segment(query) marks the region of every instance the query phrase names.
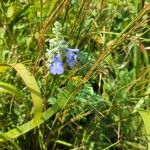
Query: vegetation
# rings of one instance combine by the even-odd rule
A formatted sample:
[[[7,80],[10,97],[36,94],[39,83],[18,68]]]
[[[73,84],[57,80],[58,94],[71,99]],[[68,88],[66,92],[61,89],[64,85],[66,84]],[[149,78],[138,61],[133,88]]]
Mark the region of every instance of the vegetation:
[[[150,61],[150,0],[47,0],[6,0],[0,2],[0,106],[0,150],[79,150],[150,150]]]

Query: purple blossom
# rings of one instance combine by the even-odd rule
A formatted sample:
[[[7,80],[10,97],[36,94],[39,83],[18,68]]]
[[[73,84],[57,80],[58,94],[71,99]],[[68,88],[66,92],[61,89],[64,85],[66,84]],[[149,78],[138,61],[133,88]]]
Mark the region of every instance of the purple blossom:
[[[63,64],[61,60],[61,56],[58,54],[56,54],[53,58],[52,63],[50,67],[50,71],[53,75],[60,74],[58,75],[63,74],[64,70],[64,68]]]
[[[68,48],[66,49],[66,53],[67,65],[70,66],[68,67],[72,69],[75,65],[77,61],[77,54],[79,50],[80,49],[72,49]]]

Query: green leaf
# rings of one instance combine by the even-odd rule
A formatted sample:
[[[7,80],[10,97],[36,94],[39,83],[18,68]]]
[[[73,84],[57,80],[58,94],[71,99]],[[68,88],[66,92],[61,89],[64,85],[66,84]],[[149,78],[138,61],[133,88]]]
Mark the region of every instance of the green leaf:
[[[0,92],[10,93],[13,94],[18,97],[21,97],[21,92],[18,90],[20,89],[18,89],[14,86],[10,84],[4,82],[0,82]]]
[[[13,145],[16,150],[21,150],[21,148],[12,140],[5,135],[1,132],[0,133],[0,138],[1,138],[8,141]]]
[[[12,5],[8,8],[7,13],[7,17],[9,18],[13,17],[13,16],[15,13],[15,6]]]
[[[0,64],[0,72],[2,73],[7,72],[5,71],[11,67],[4,65]]]
[[[146,133],[148,142],[148,149],[150,149],[150,110],[146,110],[142,111],[139,111],[139,113],[141,116],[144,123]]]
[[[11,67],[14,68],[21,77],[31,93],[32,101],[33,101],[34,111],[34,121],[35,123],[39,121],[41,117],[42,114],[43,104],[41,95],[40,90],[34,77],[26,68],[23,64],[0,64],[0,67],[2,71],[4,71],[9,68]],[[5,89],[6,91],[6,87],[7,87],[7,93],[9,88],[9,92],[11,88],[12,91],[13,90],[14,93],[16,90],[15,88],[7,84],[7,85],[8,86],[5,85]],[[2,88],[4,89],[4,87]],[[2,91],[4,92],[4,90]]]
[[[40,119],[42,114],[43,105],[42,100],[43,102],[41,95],[40,90],[34,77],[25,67],[23,64],[11,64],[10,66],[14,68],[21,77],[31,93],[32,101],[33,101],[34,111],[34,120],[36,124]]]
[[[56,140],[56,144],[57,143],[70,147],[74,146],[72,144],[65,141],[60,140]]]

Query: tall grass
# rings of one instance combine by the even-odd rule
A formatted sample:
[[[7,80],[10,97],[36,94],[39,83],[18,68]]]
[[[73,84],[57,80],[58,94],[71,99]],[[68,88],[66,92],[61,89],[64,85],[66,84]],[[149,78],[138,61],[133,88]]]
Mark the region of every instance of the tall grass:
[[[96,150],[102,150],[110,149],[114,150],[121,149],[130,149],[143,150],[150,149],[149,135],[150,131],[149,126],[150,120],[149,115],[150,111],[149,92],[150,94],[149,82],[150,72],[149,63],[149,41],[150,31],[149,20],[150,4],[148,0],[139,1],[135,0],[128,0],[124,1],[114,0],[79,0],[41,0],[39,1],[27,0],[7,1],[0,1],[0,74],[1,79],[0,84],[0,116],[1,120],[0,125],[0,149],[38,149],[45,150],[49,149],[56,150],[64,150],[68,149],[77,150],[83,149]],[[49,69],[46,48],[52,51],[57,47],[61,48],[64,43],[70,48],[79,48],[78,62],[73,69],[69,69],[66,63],[64,64],[65,72],[61,75],[52,75]],[[50,48],[49,41],[51,40],[55,41],[54,46]],[[61,46],[60,41],[64,41]]]

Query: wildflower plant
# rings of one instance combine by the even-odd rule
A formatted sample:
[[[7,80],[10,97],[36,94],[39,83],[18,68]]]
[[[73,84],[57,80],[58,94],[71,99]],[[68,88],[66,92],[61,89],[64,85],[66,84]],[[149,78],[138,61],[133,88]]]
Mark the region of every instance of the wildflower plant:
[[[62,27],[60,23],[58,22],[57,21],[54,25],[53,29],[52,27],[53,34],[56,36],[53,38],[48,40],[49,44],[49,48],[46,49],[46,55],[45,53],[47,60],[47,66],[52,74],[55,75],[59,75],[64,73],[64,67],[63,60],[67,59],[66,60],[67,64],[70,69],[72,69],[75,65],[77,62],[77,58],[79,50],[75,48],[75,49],[68,48],[67,42],[64,39],[61,35]],[[66,55],[66,59],[65,57]]]
[[[53,58],[55,55],[56,54],[63,55],[63,51],[66,47],[67,49],[67,44],[64,39],[61,35],[62,27],[60,23],[58,22],[57,21],[54,25],[54,28],[53,26],[52,31],[54,35],[54,37],[50,39],[48,39],[48,49],[47,47],[46,52],[45,54],[47,59],[47,63],[46,63],[48,67],[52,62],[53,60]]]

